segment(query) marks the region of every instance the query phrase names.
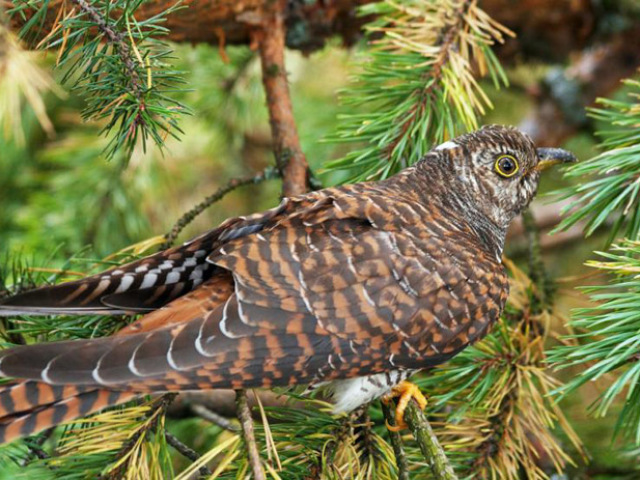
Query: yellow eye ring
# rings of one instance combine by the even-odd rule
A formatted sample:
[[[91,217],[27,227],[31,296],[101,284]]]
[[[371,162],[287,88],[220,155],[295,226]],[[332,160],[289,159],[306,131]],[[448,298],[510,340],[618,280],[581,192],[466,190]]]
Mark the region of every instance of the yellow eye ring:
[[[505,178],[509,178],[514,176],[519,170],[519,166],[518,162],[514,156],[510,155],[502,155],[497,158],[494,167],[496,172],[501,176]]]

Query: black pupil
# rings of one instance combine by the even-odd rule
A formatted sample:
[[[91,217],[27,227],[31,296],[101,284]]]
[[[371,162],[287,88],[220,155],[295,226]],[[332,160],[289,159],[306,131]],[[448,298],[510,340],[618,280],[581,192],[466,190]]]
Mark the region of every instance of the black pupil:
[[[500,166],[504,173],[510,173],[514,170],[515,166],[514,162],[511,159],[507,158],[502,158],[500,162]]]

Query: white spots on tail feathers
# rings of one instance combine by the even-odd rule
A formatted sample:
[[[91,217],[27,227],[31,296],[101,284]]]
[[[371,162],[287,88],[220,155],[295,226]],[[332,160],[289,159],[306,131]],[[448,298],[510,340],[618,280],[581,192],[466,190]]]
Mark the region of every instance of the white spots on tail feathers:
[[[196,266],[197,265],[197,261],[195,257],[190,257],[186,259],[185,260],[182,266],[187,268]]]
[[[132,353],[131,357],[127,365],[129,370],[136,376],[141,377],[145,376],[138,370],[135,364],[135,359],[138,351],[141,347],[152,334],[153,336],[153,332],[148,334],[143,341],[138,344]]]
[[[158,275],[153,273],[148,273],[144,276],[142,284],[140,285],[140,289],[144,289],[152,287],[156,284],[158,277]]]
[[[140,273],[147,272],[149,268],[148,265],[141,265],[135,269],[135,273]]]
[[[172,284],[177,283],[180,279],[180,273],[176,271],[173,271],[168,273],[165,280],[165,284]]]
[[[109,383],[106,381],[101,377],[99,372],[104,355],[99,358],[99,359],[95,367],[92,371],[92,375],[93,379],[99,384],[102,385],[106,385]]]
[[[440,151],[453,149],[459,147],[457,146],[459,145],[452,141],[447,141],[443,143],[434,148],[439,151]]]
[[[162,270],[172,269],[174,266],[174,262],[170,260],[166,260],[158,267],[161,271]]]
[[[192,367],[180,367],[175,361],[173,357],[173,347],[176,339],[178,338],[179,332],[183,330],[184,326],[180,326],[172,330],[171,335],[172,335],[172,339],[169,346],[166,357],[168,363],[173,370],[180,371],[188,370]]]
[[[131,274],[128,274],[123,276],[117,289],[115,293],[121,293],[126,291],[130,288],[134,281],[135,277]]]
[[[103,276],[105,277],[101,277],[101,279],[94,291],[91,294],[89,298],[92,299],[103,293],[111,284],[111,280],[110,276]]]
[[[52,379],[49,376],[49,371],[51,367],[52,363],[55,359],[56,358],[52,358],[47,364],[43,370],[41,374],[41,376],[42,380],[46,383],[51,384],[53,383]]]
[[[203,276],[203,271],[207,270],[208,266],[209,265],[201,265],[197,267],[190,273],[189,280],[197,281],[201,281]]]
[[[207,352],[204,348],[203,341],[203,332],[204,326],[207,320],[206,319],[202,321],[199,331],[198,336],[195,341],[195,347],[198,353],[199,353],[203,356],[207,357],[211,357],[216,354],[211,354]],[[207,343],[211,343],[215,338],[215,336],[210,336],[204,341]]]
[[[227,337],[233,339],[240,338],[244,335],[237,335],[230,331],[227,326],[228,316],[228,310],[230,301],[235,297],[230,296],[225,303],[223,310],[223,315],[222,319],[219,324],[220,331]]]

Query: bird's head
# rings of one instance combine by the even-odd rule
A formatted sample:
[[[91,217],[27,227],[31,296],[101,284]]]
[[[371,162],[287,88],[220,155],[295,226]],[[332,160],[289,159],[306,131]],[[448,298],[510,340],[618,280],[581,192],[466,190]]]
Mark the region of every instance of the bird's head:
[[[432,163],[433,167],[449,171],[441,178],[449,178],[448,194],[453,196],[454,204],[481,211],[498,226],[505,229],[514,217],[527,207],[535,195],[537,190],[541,171],[555,164],[575,162],[577,158],[569,152],[558,148],[537,148],[529,136],[513,127],[491,125],[446,142],[434,148],[431,159],[425,159],[425,164]]]

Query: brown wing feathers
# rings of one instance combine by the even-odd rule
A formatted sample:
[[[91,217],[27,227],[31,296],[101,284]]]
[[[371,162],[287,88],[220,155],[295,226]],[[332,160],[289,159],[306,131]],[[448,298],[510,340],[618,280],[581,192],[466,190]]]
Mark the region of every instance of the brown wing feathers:
[[[225,242],[259,231],[273,218],[286,209],[288,203],[284,202],[280,206],[261,214],[230,219],[217,228],[182,245],[83,279],[58,285],[39,288],[25,292],[0,302],[0,316],[27,314],[116,314],[152,311],[189,292],[216,273],[214,266],[206,261],[207,256],[216,248]]]
[[[230,220],[217,229],[185,245],[81,281],[40,290],[9,300],[4,308],[34,312],[77,311],[82,308],[130,311],[158,308],[114,337],[19,347],[0,352],[0,374],[28,380],[0,389],[0,440],[28,434],[130,397],[138,393],[192,389],[261,387],[305,383],[377,373],[400,368],[418,368],[444,361],[478,335],[467,327],[470,317],[495,316],[503,297],[494,295],[507,280],[499,275],[484,275],[469,262],[445,255],[448,240],[424,227],[442,221],[404,199],[392,199],[377,187],[361,185],[337,189],[329,189],[285,202],[265,214]]]

